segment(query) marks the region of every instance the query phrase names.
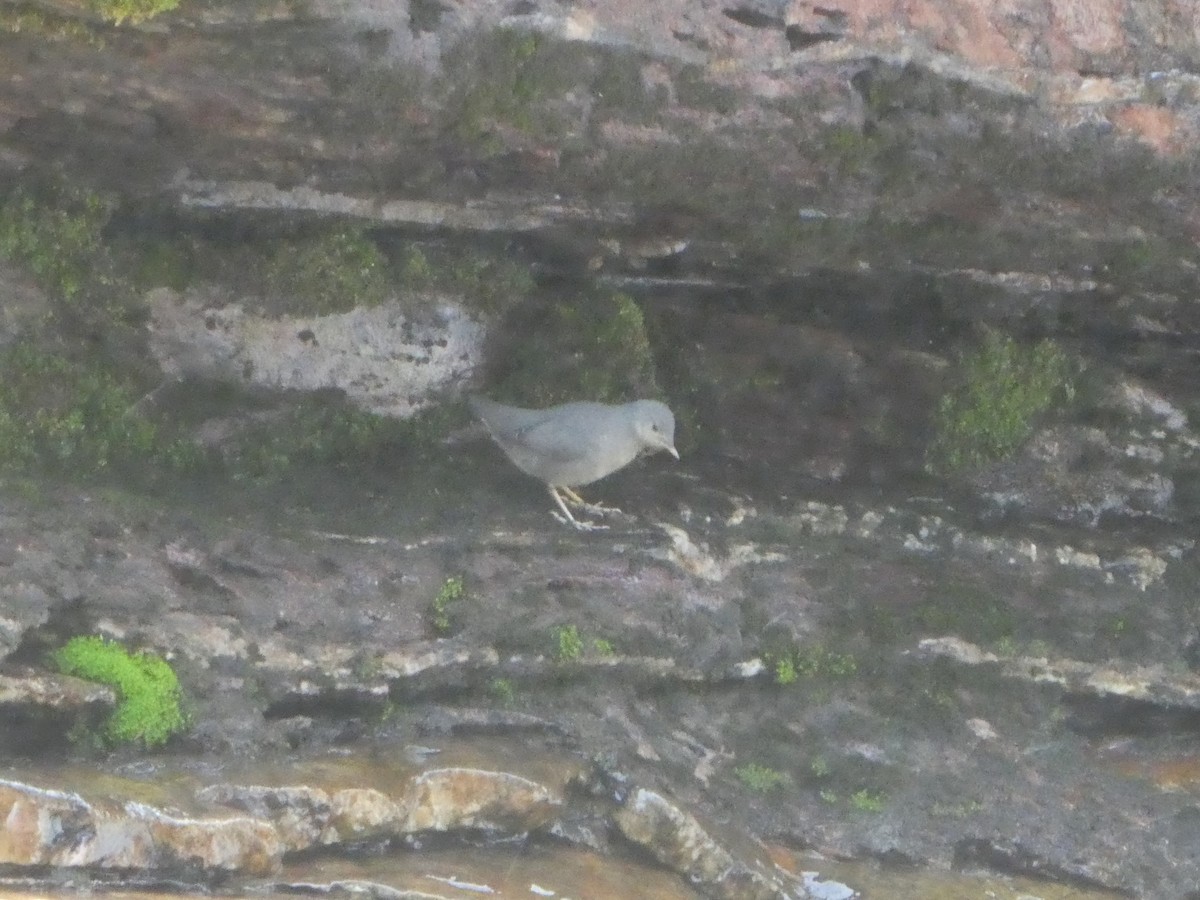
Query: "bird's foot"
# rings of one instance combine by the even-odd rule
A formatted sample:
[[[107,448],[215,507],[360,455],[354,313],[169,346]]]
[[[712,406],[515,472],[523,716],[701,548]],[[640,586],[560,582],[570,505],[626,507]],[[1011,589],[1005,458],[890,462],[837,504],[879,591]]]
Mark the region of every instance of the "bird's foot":
[[[577,492],[570,488],[559,488],[567,502],[590,515],[601,518],[615,515],[620,516],[626,516],[619,508],[607,506],[597,503],[590,503],[584,500]]]
[[[588,531],[605,530],[607,526],[589,522],[582,522],[576,519],[554,486],[549,486],[549,492],[554,499],[561,513],[553,511],[550,512],[560,523],[570,525],[581,531]],[[572,498],[581,500],[577,494],[569,489],[562,489]]]
[[[551,515],[559,522],[565,525],[569,525],[580,531],[589,532],[607,530],[610,526],[603,524],[578,520],[573,516],[567,517],[562,515],[557,512],[551,511]]]
[[[616,507],[593,503],[584,502],[576,505],[578,509],[592,516],[599,518],[619,517],[627,519],[632,519],[633,517]]]

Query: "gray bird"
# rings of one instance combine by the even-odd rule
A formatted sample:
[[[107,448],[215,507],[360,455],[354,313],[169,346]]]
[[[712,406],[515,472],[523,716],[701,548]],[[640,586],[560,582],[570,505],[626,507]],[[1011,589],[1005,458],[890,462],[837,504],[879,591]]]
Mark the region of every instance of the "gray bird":
[[[616,405],[587,402],[574,402],[544,409],[526,409],[506,405],[481,397],[470,397],[469,406],[511,461],[522,471],[544,482],[565,518],[555,516],[581,530],[604,527],[576,520],[567,507],[559,491],[573,502],[594,512],[610,511],[600,507],[589,507],[573,489],[600,479],[626,466],[641,454],[665,450],[678,460],[679,456],[674,446],[674,416],[666,405],[652,399]]]

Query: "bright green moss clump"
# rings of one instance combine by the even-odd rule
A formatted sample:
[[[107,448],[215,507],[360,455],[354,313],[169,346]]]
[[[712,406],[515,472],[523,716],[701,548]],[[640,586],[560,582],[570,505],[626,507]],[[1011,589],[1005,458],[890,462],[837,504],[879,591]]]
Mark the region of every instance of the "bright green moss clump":
[[[431,616],[434,629],[439,635],[445,635],[451,632],[453,624],[451,608],[465,597],[464,583],[462,576],[451,576],[446,579],[436,595],[432,603]]]
[[[131,653],[118,644],[96,636],[79,636],[54,653],[54,661],[63,673],[110,685],[116,689],[120,702],[104,728],[103,738],[114,744],[139,743],[151,748],[163,744],[171,735],[185,728],[186,719],[180,707],[181,690],[177,677],[166,661],[150,652]]]
[[[161,13],[173,10],[179,5],[179,0],[89,0],[90,7],[105,19],[117,24],[127,21],[136,25]]]
[[[776,684],[783,685],[793,684],[801,678],[809,679],[820,678],[850,678],[858,672],[858,662],[852,654],[838,652],[819,644],[812,645],[787,647],[767,652],[766,658]]]
[[[934,472],[951,472],[974,468],[1010,456],[1032,433],[1037,418],[1057,404],[1065,404],[1074,398],[1073,369],[1068,357],[1054,342],[1046,340],[1032,346],[1021,346],[1010,337],[990,332],[979,349],[962,359],[962,379],[958,387],[943,397],[936,412],[934,424],[935,431],[926,466]]]
[[[576,625],[567,625],[555,629],[555,635],[557,643],[557,651],[556,658],[561,662],[574,662],[581,658],[584,647],[583,640]]]
[[[764,794],[769,793],[786,785],[791,781],[787,774],[762,765],[757,763],[748,763],[735,769],[735,773],[739,779],[746,787],[755,792]]]

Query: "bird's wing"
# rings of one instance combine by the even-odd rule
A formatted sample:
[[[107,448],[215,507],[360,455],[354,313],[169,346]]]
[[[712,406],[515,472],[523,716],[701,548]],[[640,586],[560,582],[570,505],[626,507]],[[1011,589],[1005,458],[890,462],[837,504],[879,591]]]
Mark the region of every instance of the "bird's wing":
[[[491,433],[500,438],[511,439],[523,429],[544,419],[544,411],[509,407],[478,396],[469,397],[469,406]]]
[[[580,427],[581,423],[570,416],[547,416],[526,424],[512,434],[514,441],[534,452],[543,458],[565,463],[576,461],[590,444],[587,436],[590,429]]]

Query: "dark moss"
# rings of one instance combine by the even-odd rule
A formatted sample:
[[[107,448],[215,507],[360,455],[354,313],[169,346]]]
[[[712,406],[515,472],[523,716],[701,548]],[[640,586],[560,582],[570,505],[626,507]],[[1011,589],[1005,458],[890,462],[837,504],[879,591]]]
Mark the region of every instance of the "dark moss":
[[[655,364],[642,310],[634,299],[622,293],[604,294],[587,291],[567,299],[531,304],[519,309],[509,318],[492,352],[495,393],[510,400],[537,406],[584,398],[612,402],[660,395]]]
[[[533,277],[527,267],[508,259],[470,250],[434,248],[425,249],[411,244],[402,253],[397,263],[397,281],[404,290],[413,292],[434,291],[459,296],[469,305],[485,313],[497,314],[527,299],[534,289]]]
[[[197,250],[197,242],[188,236],[173,233],[169,235],[155,235],[148,239],[117,238],[113,243],[119,266],[127,272],[131,282],[139,290],[143,291],[165,286],[181,292],[194,282],[199,275],[200,255]]]
[[[818,136],[821,156],[833,165],[839,173],[845,176],[859,175],[869,171],[885,148],[883,141],[875,131],[866,131],[861,128],[846,125],[831,128]]]
[[[965,355],[959,362],[959,383],[944,395],[935,414],[935,433],[928,452],[928,466],[931,471],[947,473],[974,468],[1012,455],[1029,436],[1038,420],[1053,409],[1063,410],[1074,396],[1072,363],[1056,343],[1044,341],[1032,346],[1022,346],[1009,337],[991,331],[978,349]]]
[[[681,105],[718,113],[727,116],[733,114],[738,108],[741,100],[733,89],[717,83],[708,75],[703,67],[692,65],[683,67],[676,75],[674,81],[677,100]]]
[[[137,412],[138,389],[123,375],[97,361],[81,361],[70,358],[60,349],[47,349],[23,343],[0,350],[0,467],[17,470],[41,467],[84,477],[117,468],[137,470],[148,464],[176,469],[196,467],[203,455],[191,441],[170,437],[157,425]]]
[[[63,338],[77,343],[80,352],[93,352],[94,348],[127,353],[133,368],[144,368],[140,347],[144,339],[145,305],[125,274],[125,269],[108,241],[110,222],[121,206],[114,197],[71,182],[54,173],[31,176],[0,200],[0,255],[28,271],[51,300],[50,313],[44,324]]]
[[[646,58],[623,49],[595,48],[595,74],[587,88],[596,101],[595,116],[602,116],[607,113],[625,122],[651,123],[667,104],[669,97],[667,85],[648,86],[641,75]]]
[[[433,431],[441,435],[447,413],[439,410],[407,421],[370,413],[353,406],[340,394],[316,393],[297,397],[275,413],[263,416],[261,424],[243,431],[224,451],[226,464],[233,478],[272,482],[303,465],[344,465],[381,464],[396,452],[397,447],[433,441]]]
[[[503,145],[494,135],[495,128],[511,128],[531,136],[548,136],[562,133],[563,120],[553,101],[578,82],[580,55],[566,45],[535,32],[508,28],[499,28],[475,34],[450,51],[445,68],[449,84],[447,106],[456,137],[487,150],[494,142],[497,150]]]
[[[47,293],[69,303],[79,299],[97,276],[97,269],[106,270],[111,267],[105,258],[103,232],[115,208],[115,202],[111,197],[54,179],[33,187],[19,186],[9,193],[0,204],[0,254],[29,270]]]
[[[967,580],[950,578],[938,583],[929,599],[915,608],[912,622],[903,629],[903,633],[954,634],[966,640],[988,646],[1004,645],[1015,641],[1018,623],[1017,616],[1005,600],[994,593],[994,586],[980,585]]]
[[[272,310],[310,313],[322,315],[348,311],[357,307],[379,305],[387,299],[391,291],[387,260],[361,228],[339,227],[325,232],[272,241],[269,245],[268,256],[261,272],[265,296]]]

